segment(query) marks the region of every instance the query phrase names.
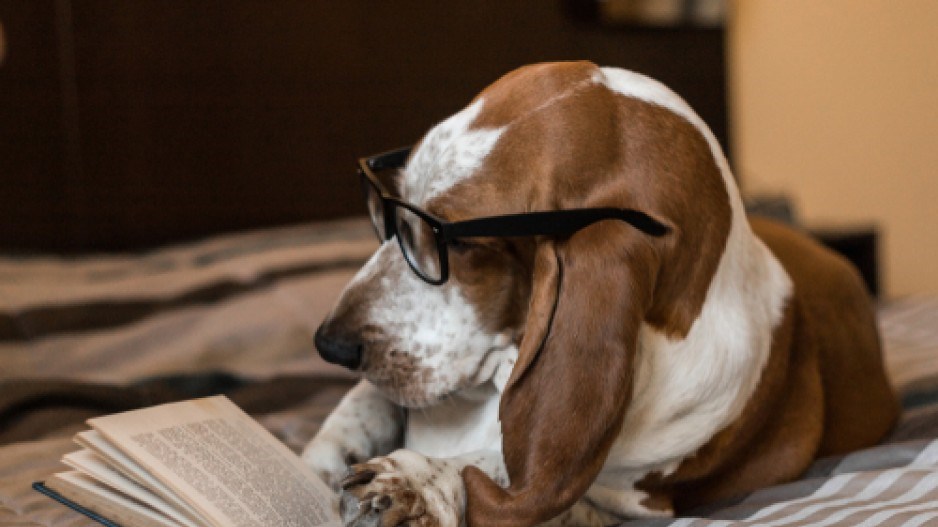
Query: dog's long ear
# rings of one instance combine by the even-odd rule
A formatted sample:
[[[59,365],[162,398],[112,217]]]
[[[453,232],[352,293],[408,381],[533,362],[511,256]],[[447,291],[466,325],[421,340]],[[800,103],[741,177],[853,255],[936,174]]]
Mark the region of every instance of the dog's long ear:
[[[547,521],[568,508],[585,493],[598,474],[621,427],[632,392],[633,361],[640,326],[651,301],[658,266],[656,252],[647,237],[620,223],[605,221],[584,229],[564,242],[541,241],[535,257],[532,296],[518,358],[502,398],[500,412],[503,434],[503,450],[511,486],[504,490],[476,468],[470,466],[463,472],[467,491],[467,520],[471,526],[528,526]]]

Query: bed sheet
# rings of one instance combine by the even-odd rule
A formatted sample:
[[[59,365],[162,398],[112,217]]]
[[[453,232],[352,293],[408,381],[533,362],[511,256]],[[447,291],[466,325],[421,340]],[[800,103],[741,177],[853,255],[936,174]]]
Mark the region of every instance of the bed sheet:
[[[29,483],[62,468],[57,459],[72,447],[68,438],[88,416],[115,410],[115,402],[131,407],[224,390],[295,450],[301,448],[354,380],[343,370],[323,362],[312,347],[313,334],[346,283],[377,247],[373,232],[366,219],[352,220],[225,236],[136,255],[105,255],[78,259],[42,258],[0,258],[0,526],[89,527],[93,524],[29,489]],[[878,309],[889,374],[907,408],[902,424],[885,445],[843,458],[820,460],[800,481],[763,490],[695,513],[692,519],[630,521],[632,527],[704,525],[850,525],[873,520],[913,526],[938,522],[938,404],[938,299],[921,297],[885,303]]]

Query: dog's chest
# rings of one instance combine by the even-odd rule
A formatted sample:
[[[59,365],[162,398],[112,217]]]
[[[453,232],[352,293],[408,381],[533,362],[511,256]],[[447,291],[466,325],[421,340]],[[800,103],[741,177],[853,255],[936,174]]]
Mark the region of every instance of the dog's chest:
[[[441,458],[458,456],[480,450],[501,450],[501,432],[498,416],[500,393],[493,387],[477,388],[471,393],[458,396],[449,397],[436,405],[426,408],[409,410],[405,432],[405,448],[415,451],[427,456]]]

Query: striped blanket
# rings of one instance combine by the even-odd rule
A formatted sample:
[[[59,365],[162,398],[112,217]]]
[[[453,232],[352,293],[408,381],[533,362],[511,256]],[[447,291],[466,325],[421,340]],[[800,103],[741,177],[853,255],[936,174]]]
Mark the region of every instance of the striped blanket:
[[[219,237],[194,244],[167,248],[138,255],[111,255],[70,259],[48,257],[0,258],[0,379],[65,377],[81,380],[122,383],[148,376],[219,370],[255,377],[304,373],[343,374],[317,358],[311,343],[316,328],[344,286],[378,245],[369,222],[359,219]]]
[[[882,446],[855,453],[837,461],[821,460],[799,481],[758,491],[730,505],[711,510],[697,517],[688,517],[671,520],[646,520],[626,522],[627,527],[737,527],[752,526],[775,527],[872,526],[915,527],[925,525],[938,525],[938,440],[924,440]]]
[[[137,255],[99,256],[78,259],[42,258],[0,258],[0,527],[92,527],[96,525],[30,490],[29,483],[60,469],[58,458],[71,447],[68,438],[89,413],[111,411],[99,402],[134,406],[210,390],[230,390],[260,421],[295,450],[302,446],[351,382],[346,372],[320,361],[312,347],[312,335],[344,286],[375,248],[374,234],[366,221],[354,220],[221,237]],[[902,423],[885,444],[840,458],[818,460],[802,479],[693,511],[687,518],[630,521],[627,527],[862,525],[938,525],[938,436],[938,298],[910,298],[881,306],[880,317],[889,373],[907,408]]]

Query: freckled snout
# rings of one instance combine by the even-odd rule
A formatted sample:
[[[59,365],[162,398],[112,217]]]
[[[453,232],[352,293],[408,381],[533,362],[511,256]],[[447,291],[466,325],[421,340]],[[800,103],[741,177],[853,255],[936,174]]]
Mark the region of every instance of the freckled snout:
[[[361,365],[363,346],[361,340],[356,336],[347,335],[335,330],[327,321],[321,325],[316,332],[314,341],[320,355],[325,361],[343,366],[351,370],[355,370]]]

